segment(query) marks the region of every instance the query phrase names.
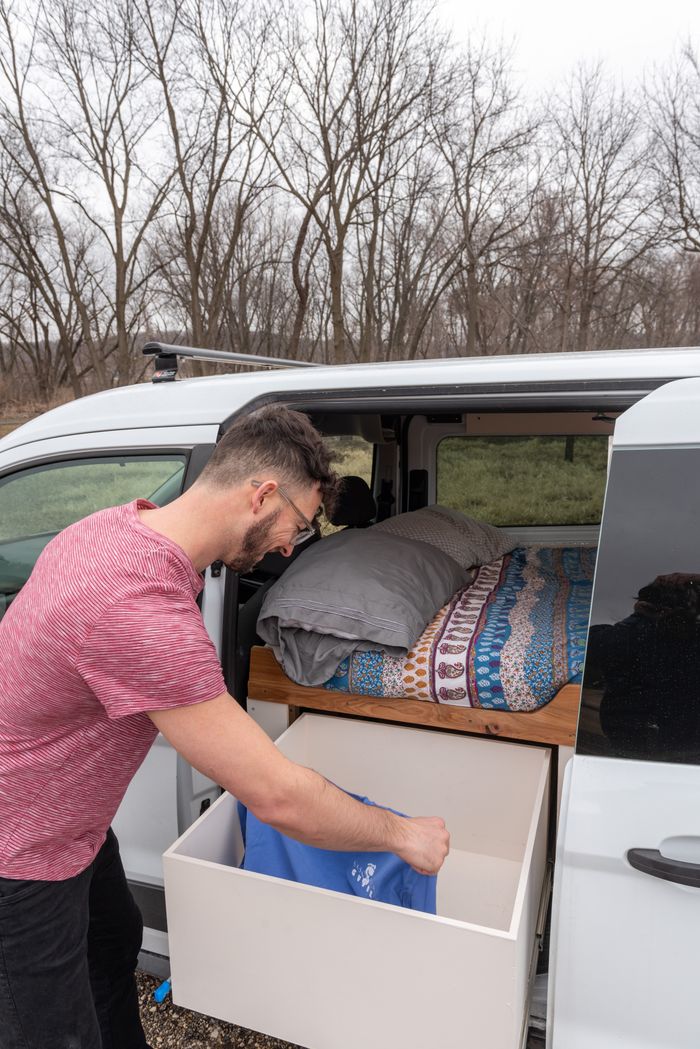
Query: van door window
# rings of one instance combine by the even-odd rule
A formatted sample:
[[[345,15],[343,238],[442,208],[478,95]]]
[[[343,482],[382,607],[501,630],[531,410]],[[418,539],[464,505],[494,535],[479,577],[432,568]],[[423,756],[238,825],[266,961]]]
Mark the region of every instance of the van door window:
[[[372,476],[374,445],[363,438],[355,435],[325,437],[324,442],[333,452],[336,457],[333,465],[337,473],[341,476],[361,476],[371,488]]]
[[[584,676],[582,704],[577,743],[577,753],[665,762],[700,763],[700,547],[697,540],[700,517],[700,488],[696,481],[700,464],[700,448],[664,449],[620,449],[613,453],[599,549]]]
[[[342,477],[354,476],[363,479],[371,490],[373,481],[373,469],[375,445],[357,435],[325,436],[324,441],[335,455],[333,466],[337,474]],[[330,534],[338,529],[325,518],[322,524],[322,534]]]
[[[600,523],[608,460],[608,437],[604,435],[549,436],[457,436],[444,438],[437,448],[437,502],[500,527],[540,525],[575,525]]]
[[[98,510],[142,497],[162,506],[180,494],[182,489],[186,459],[184,455],[118,456],[87,458],[43,464],[0,478],[0,619],[15,595],[28,578],[36,560],[46,544],[58,531]]]

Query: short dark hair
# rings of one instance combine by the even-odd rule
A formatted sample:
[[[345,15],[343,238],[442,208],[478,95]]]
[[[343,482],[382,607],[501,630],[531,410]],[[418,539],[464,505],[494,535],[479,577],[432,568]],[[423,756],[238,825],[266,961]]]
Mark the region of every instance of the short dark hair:
[[[319,485],[324,506],[329,510],[335,500],[339,479],[332,467],[333,454],[305,414],[281,404],[271,404],[236,419],[220,440],[200,476],[202,482],[221,487],[235,485],[253,478],[264,480],[267,473],[271,473],[281,482],[295,488],[308,488],[316,481]]]

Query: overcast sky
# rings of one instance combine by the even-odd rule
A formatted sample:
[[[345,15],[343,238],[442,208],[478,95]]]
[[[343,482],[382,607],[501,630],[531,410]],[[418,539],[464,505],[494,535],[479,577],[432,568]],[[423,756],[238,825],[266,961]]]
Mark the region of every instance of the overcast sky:
[[[489,35],[514,44],[514,69],[518,71],[525,86],[534,93],[546,89],[553,81],[564,78],[577,62],[603,59],[611,73],[620,76],[630,85],[655,63],[662,63],[691,36],[697,48],[700,44],[700,0],[568,0],[487,0],[484,5],[462,0],[438,0],[438,7],[454,28],[457,39],[466,40],[472,30],[486,29]]]

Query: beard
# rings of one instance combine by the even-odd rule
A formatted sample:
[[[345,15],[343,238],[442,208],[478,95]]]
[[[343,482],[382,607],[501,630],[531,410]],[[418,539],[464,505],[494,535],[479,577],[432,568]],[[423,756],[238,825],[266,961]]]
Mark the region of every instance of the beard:
[[[228,570],[241,574],[248,572],[259,562],[270,549],[269,544],[269,538],[283,510],[277,509],[263,523],[251,525],[244,534],[237,550],[234,555],[224,562]]]

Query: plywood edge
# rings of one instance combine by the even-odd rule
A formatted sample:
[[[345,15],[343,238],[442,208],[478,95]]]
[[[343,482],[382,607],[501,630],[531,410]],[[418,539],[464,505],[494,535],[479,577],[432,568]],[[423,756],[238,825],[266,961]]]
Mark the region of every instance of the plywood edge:
[[[338,692],[296,684],[285,675],[270,649],[256,646],[252,649],[248,693],[251,699],[282,703],[294,707],[438,728],[445,730],[481,734],[516,740],[567,746],[574,746],[581,685],[571,684],[564,686],[550,703],[534,712],[505,712],[476,708],[455,707],[411,699],[376,697]]]

